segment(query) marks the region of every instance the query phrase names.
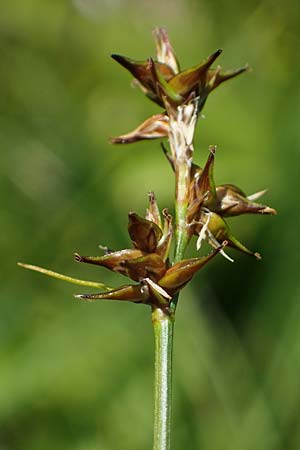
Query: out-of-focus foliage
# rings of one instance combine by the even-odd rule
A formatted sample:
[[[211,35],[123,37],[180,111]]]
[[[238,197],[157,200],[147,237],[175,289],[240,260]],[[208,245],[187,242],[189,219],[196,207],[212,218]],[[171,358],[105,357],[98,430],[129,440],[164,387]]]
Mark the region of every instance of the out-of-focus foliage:
[[[235,67],[249,62],[255,71],[227,85],[212,95],[205,109],[206,118],[199,123],[196,142],[196,163],[204,164],[209,144],[220,144],[216,159],[216,181],[220,184],[230,181],[241,186],[249,193],[267,186],[271,191],[265,199],[280,212],[276,218],[258,217],[241,219],[233,228],[237,236],[265,258],[260,262],[237,254],[235,265],[218,256],[184,291],[178,310],[175,345],[174,416],[173,449],[230,450],[297,450],[300,444],[299,414],[300,410],[300,320],[298,180],[300,141],[299,3],[294,1],[195,1],[73,0],[27,0],[23,2],[2,2],[0,21],[1,68],[0,73],[0,146],[1,245],[0,408],[0,450],[138,450],[152,448],[152,380],[153,346],[149,310],[145,306],[99,302],[94,304],[75,301],[71,296],[78,289],[16,267],[17,260],[34,263],[76,276],[119,284],[105,269],[76,265],[72,260],[72,252],[94,254],[96,245],[102,243],[118,249],[128,245],[126,229],[128,210],[144,212],[147,191],[154,189],[161,206],[172,208],[173,177],[157,142],[138,143],[130,147],[113,147],[106,142],[108,138],[133,128],[158,109],[129,85],[130,77],[109,58],[109,53],[129,54],[138,59],[154,53],[150,31],[157,25],[165,25],[183,63],[189,68],[219,47],[225,48],[221,63],[225,67]]]

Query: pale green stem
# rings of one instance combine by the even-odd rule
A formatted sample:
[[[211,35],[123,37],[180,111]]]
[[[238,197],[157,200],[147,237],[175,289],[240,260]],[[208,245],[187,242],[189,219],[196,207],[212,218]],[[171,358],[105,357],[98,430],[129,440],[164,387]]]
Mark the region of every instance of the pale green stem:
[[[171,422],[172,384],[172,369],[173,339],[175,316],[175,312],[178,299],[178,293],[172,299],[169,309],[153,308],[152,319],[154,329],[155,347],[155,368],[154,391],[154,433],[153,450],[170,450]],[[186,214],[188,203],[189,173],[189,167],[187,163],[182,163],[176,171],[176,205],[175,203],[176,215],[175,254],[174,261],[175,263],[183,259],[186,246],[189,240],[186,223]]]
[[[172,297],[169,307],[160,307],[153,308],[152,319],[154,329],[155,345],[155,369],[154,392],[154,439],[153,450],[170,450],[172,386],[172,370],[173,338],[176,306],[178,298],[178,293]],[[185,107],[177,107],[176,117],[173,111],[170,111],[170,127],[169,140],[172,158],[171,159],[172,165],[175,172],[175,250],[174,263],[181,261],[184,257],[184,253],[189,240],[188,226],[186,218],[189,199],[189,193],[192,149],[191,140],[195,124],[195,108],[191,109],[192,104]]]
[[[188,205],[189,185],[190,168],[187,161],[183,161],[182,163],[178,163],[176,170],[176,194],[175,209],[176,219],[175,242],[175,252],[174,263],[176,263],[183,259],[185,250],[189,240],[189,238],[186,221],[186,214]]]
[[[152,314],[152,321],[154,330],[155,348],[155,366],[154,389],[154,427],[153,450],[170,450],[171,418],[172,377],[172,364],[173,342],[174,320],[174,315],[167,310],[163,310],[159,308],[154,308]]]
[[[175,211],[176,219],[175,242],[175,248],[174,263],[181,261],[184,257],[185,250],[190,238],[188,232],[186,221],[186,216],[188,204],[189,188],[190,167],[187,161],[183,161],[183,162],[177,165],[176,172],[176,190]],[[172,300],[170,307],[174,315],[176,308],[177,304],[179,295],[175,295]]]

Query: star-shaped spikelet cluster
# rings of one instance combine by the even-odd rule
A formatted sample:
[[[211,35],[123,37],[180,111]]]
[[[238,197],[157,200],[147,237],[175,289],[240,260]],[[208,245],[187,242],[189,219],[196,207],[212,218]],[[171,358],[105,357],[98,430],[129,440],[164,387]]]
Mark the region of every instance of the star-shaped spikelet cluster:
[[[261,259],[260,253],[249,251],[231,232],[225,218],[246,214],[258,214],[273,215],[277,212],[272,208],[256,202],[266,191],[261,191],[248,196],[238,187],[232,184],[216,185],[214,178],[215,146],[211,146],[206,164],[201,168],[193,162],[194,149],[193,144],[194,133],[197,120],[210,93],[227,80],[234,78],[247,70],[247,65],[232,71],[222,71],[220,66],[212,67],[221,53],[220,48],[199,64],[189,69],[181,69],[178,61],[165,29],[157,28],[154,32],[156,47],[156,57],[140,61],[115,54],[111,56],[133,75],[133,84],[139,87],[146,96],[160,107],[160,111],[146,120],[133,131],[111,139],[112,143],[127,144],[150,139],[168,139],[169,149],[162,143],[163,150],[174,172],[176,188],[175,199],[175,239],[173,239],[173,231],[172,218],[166,209],[160,213],[154,194],[149,193],[149,205],[145,217],[141,217],[135,213],[129,213],[128,231],[131,241],[131,248],[115,251],[103,246],[104,256],[83,256],[75,254],[75,261],[97,265],[123,275],[132,280],[135,284],[126,284],[114,290],[104,284],[75,279],[35,266],[20,264],[22,266],[72,283],[101,289],[101,293],[76,295],[77,298],[93,300],[100,299],[117,300],[148,304],[154,307],[169,308],[173,297],[190,281],[194,274],[215,256],[219,252],[232,261],[223,248],[227,246]],[[201,247],[202,240],[206,240],[213,248],[213,252],[206,257],[183,259],[183,252],[193,235],[197,235],[197,250]],[[172,239],[175,240],[175,263],[171,263],[169,255]]]

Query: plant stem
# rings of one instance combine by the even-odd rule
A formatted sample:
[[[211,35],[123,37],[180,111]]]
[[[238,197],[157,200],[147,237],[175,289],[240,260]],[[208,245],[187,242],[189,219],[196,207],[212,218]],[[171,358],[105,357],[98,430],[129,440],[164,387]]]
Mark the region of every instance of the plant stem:
[[[159,308],[153,308],[152,317],[152,321],[154,330],[155,350],[155,366],[154,389],[154,427],[153,450],[170,450],[171,419],[171,407],[172,385],[172,364],[173,342],[174,322],[175,316],[167,310],[163,310]]]
[[[171,418],[172,384],[173,335],[174,331],[175,312],[179,295],[177,292],[173,297],[168,308],[153,307],[152,314],[152,321],[154,330],[155,348],[154,406],[154,433],[153,450],[170,450]],[[188,227],[186,217],[189,199],[189,192],[192,156],[192,140],[196,118],[196,107],[194,103],[183,107],[178,107],[176,113],[170,111],[170,127],[169,140],[175,176],[175,247],[174,264],[184,259],[184,253],[189,240]]]
[[[186,221],[186,214],[188,205],[189,187],[190,168],[187,161],[182,161],[176,169],[176,192],[175,211],[176,219],[175,242],[175,248],[174,263],[181,261],[184,257],[185,250],[189,241],[190,237],[188,233]],[[177,293],[173,298],[171,302],[170,307],[171,311],[175,314],[175,312],[179,296]]]
[[[188,193],[189,179],[190,169],[187,163],[185,162],[178,165],[176,169],[176,198],[175,205],[176,221],[175,252],[174,263],[179,262],[184,256],[185,249],[187,245],[189,238],[187,230],[186,217],[186,213],[188,205]]]
[[[175,317],[175,312],[178,299],[178,294],[176,294],[171,301],[169,309],[153,308],[152,317],[152,321],[154,330],[155,350],[155,366],[154,389],[154,427],[153,450],[170,450],[171,418],[172,388],[172,371],[173,341]],[[185,249],[189,239],[186,224],[186,216],[188,192],[189,167],[183,163],[176,172],[176,235],[175,254],[174,261],[175,263],[183,259]]]

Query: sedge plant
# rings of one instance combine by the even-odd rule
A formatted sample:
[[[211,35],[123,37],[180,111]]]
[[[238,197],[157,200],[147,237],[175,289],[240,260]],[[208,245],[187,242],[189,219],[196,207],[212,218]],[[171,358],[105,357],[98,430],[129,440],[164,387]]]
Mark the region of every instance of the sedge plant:
[[[23,267],[72,283],[101,290],[93,294],[76,294],[75,299],[92,301],[105,300],[127,301],[146,305],[150,308],[154,333],[154,419],[153,450],[169,450],[171,430],[172,368],[173,340],[176,308],[180,292],[196,273],[219,254],[232,261],[227,249],[232,248],[261,260],[260,254],[250,250],[233,235],[225,218],[247,214],[277,214],[274,209],[256,202],[266,190],[249,195],[233,184],[217,185],[214,180],[215,146],[209,148],[206,162],[202,168],[193,162],[194,150],[193,144],[195,128],[210,93],[223,83],[247,71],[248,65],[234,71],[222,71],[220,66],[212,67],[222,51],[219,49],[198,65],[186,70],[181,69],[165,29],[157,28],[153,32],[156,46],[156,57],[139,61],[113,53],[112,58],[129,71],[133,78],[133,83],[152,101],[160,108],[158,113],[148,118],[133,131],[111,139],[111,143],[124,145],[144,140],[160,139],[162,148],[175,179],[175,214],[173,218],[167,209],[160,210],[153,192],[148,193],[149,201],[144,218],[131,211],[128,216],[128,230],[131,243],[129,248],[114,251],[102,246],[103,256],[85,256],[75,253],[74,258],[77,262],[97,265],[121,274],[133,281],[114,289],[103,283],[76,279],[36,266],[18,263]],[[185,259],[185,251],[193,236],[197,236],[196,245],[198,251],[205,240],[212,248],[209,255]],[[172,242],[174,247],[173,257],[170,251]]]

